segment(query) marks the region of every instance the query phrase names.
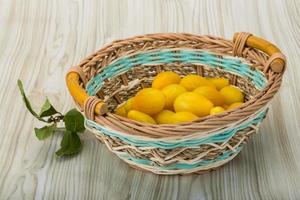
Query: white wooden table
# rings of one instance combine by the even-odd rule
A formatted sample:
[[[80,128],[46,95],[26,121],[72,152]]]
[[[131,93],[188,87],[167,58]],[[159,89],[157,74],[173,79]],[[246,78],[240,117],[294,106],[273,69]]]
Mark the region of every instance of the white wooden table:
[[[277,0],[225,0],[154,0],[105,0],[66,0],[62,1],[48,0],[0,0],[0,179],[0,199],[143,199],[181,199],[300,199],[300,66],[300,2],[296,0],[281,1]],[[33,127],[41,125],[26,111],[16,86],[17,78],[23,79],[26,91],[37,108],[47,95],[57,108],[64,111],[74,106],[65,86],[64,76],[68,68],[112,40],[146,33],[161,32],[187,32],[199,34],[208,34],[231,38],[236,31],[247,31],[265,38],[277,44],[287,56],[288,66],[280,92],[271,103],[269,115],[263,124],[259,134],[254,136],[252,140],[235,160],[219,170],[205,175],[179,176],[158,176],[134,170],[130,168],[94,139],[86,134],[83,151],[76,157],[65,159],[58,159],[53,152],[58,149],[61,136],[58,134],[43,142],[37,140],[33,132]]]

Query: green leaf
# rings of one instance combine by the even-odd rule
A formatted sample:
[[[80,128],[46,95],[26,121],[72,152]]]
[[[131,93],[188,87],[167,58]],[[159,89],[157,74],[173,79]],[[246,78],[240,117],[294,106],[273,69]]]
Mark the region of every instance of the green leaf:
[[[55,108],[51,105],[47,97],[46,100],[44,104],[41,109],[39,116],[42,117],[47,117],[55,114],[58,113]]]
[[[66,131],[64,134],[63,138],[61,142],[61,147],[57,152],[56,150],[56,155],[59,156],[69,155],[77,153],[81,150],[81,142],[79,137],[77,133],[76,132]]]
[[[76,109],[72,109],[66,113],[64,117],[65,126],[68,131],[75,132],[83,132],[85,130],[84,123],[84,118],[82,114],[78,111]]]
[[[49,126],[45,126],[41,128],[36,128],[34,129],[36,136],[39,140],[43,140],[47,138],[53,134],[56,127],[56,124],[53,124]]]
[[[23,85],[21,81],[22,80],[18,80],[18,85],[19,89],[24,101],[26,107],[33,116],[37,118],[37,119],[41,121],[46,122],[46,121],[39,116],[32,108],[30,103],[24,91]]]

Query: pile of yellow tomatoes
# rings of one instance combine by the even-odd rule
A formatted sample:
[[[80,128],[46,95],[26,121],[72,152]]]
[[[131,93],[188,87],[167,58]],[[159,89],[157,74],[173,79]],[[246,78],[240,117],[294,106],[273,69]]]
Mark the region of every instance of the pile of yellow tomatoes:
[[[244,93],[237,87],[229,84],[229,80],[226,78],[207,78],[193,74],[187,75],[181,78],[177,73],[170,71],[166,71],[158,74],[154,79],[150,88],[145,88],[138,91],[136,95],[117,107],[115,111],[116,114],[134,120],[146,123],[155,124],[175,124],[189,122],[208,115],[213,115],[221,113],[227,110],[239,107],[244,101]]]

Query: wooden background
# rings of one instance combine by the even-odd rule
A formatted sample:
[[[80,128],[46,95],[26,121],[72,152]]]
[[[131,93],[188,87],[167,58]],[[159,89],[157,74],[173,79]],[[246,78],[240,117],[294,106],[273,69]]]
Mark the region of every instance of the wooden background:
[[[230,200],[253,199],[300,199],[300,78],[300,2],[296,0],[283,1],[277,0],[181,0],[108,0],[104,1],[90,0],[0,0],[0,174],[0,199],[110,199],[164,199],[226,199]],[[41,125],[26,111],[16,86],[17,78],[23,79],[25,88],[34,105],[40,106],[46,94],[57,108],[64,111],[74,106],[65,86],[64,76],[68,68],[112,40],[140,34],[158,32],[187,32],[199,34],[210,34],[230,38],[238,31],[247,31],[266,38],[278,45],[287,56],[288,66],[280,92],[271,103],[269,115],[263,124],[259,134],[254,136],[252,140],[235,160],[221,169],[212,173],[198,176],[159,176],[135,171],[119,160],[87,133],[83,150],[79,156],[66,159],[59,159],[53,153],[59,148],[60,134],[56,135],[42,143],[34,137],[33,127]]]

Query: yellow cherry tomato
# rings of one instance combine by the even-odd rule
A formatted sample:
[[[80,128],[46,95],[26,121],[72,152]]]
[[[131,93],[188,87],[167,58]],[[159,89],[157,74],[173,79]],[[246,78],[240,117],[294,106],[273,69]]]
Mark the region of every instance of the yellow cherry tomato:
[[[126,103],[124,105],[125,108],[128,113],[132,108],[132,102],[134,97],[133,97],[129,99],[128,99]]]
[[[127,117],[130,119],[141,122],[143,122],[151,124],[157,124],[156,122],[151,116],[141,112],[134,110],[130,110],[128,113]]]
[[[224,108],[220,106],[215,106],[217,107],[213,107],[210,111],[210,115],[213,115],[221,113],[225,111],[225,109]]]
[[[155,115],[154,117],[157,123],[160,124],[167,124],[171,123],[172,117],[175,113],[169,110],[162,110],[162,111]]]
[[[230,85],[225,87],[220,90],[221,95],[223,95],[225,99],[225,103],[228,105],[231,105],[232,103],[239,102],[244,102],[244,95],[240,89],[234,86]]]
[[[229,85],[229,79],[225,78],[208,78],[209,81],[213,83],[216,87],[217,90],[219,90]]]
[[[190,112],[182,111],[183,112],[178,112],[172,115],[169,122],[172,124],[176,124],[181,123],[195,121],[193,120],[199,119],[197,118],[199,117],[194,114]]]
[[[225,98],[221,95],[219,91],[214,88],[207,86],[202,86],[195,89],[194,92],[198,93],[203,96],[210,100],[215,106],[219,106],[224,104],[225,102]]]
[[[163,109],[165,105],[165,97],[162,91],[154,88],[147,88],[140,90],[133,99],[132,102],[132,109],[148,114],[148,115],[152,115],[156,114],[162,110],[164,110]]]
[[[162,91],[166,98],[166,102],[165,107],[167,109],[173,110],[173,104],[176,97],[181,94],[185,92],[186,92],[186,90],[183,86],[176,84],[172,84],[163,88]]]
[[[172,84],[176,84],[180,82],[181,78],[180,77],[177,73],[170,71],[165,71],[167,72],[162,72],[158,74],[157,75],[154,79],[152,83],[152,87],[157,89],[161,89],[167,86],[168,85]]]
[[[120,106],[115,109],[115,114],[116,114],[123,117],[127,117],[127,112],[125,108],[125,104],[124,104]]]
[[[185,90],[192,91],[198,87],[203,86],[209,86],[215,88],[215,86],[214,84],[203,77],[198,75],[187,75],[181,79],[180,84],[181,85],[187,89]]]
[[[175,99],[174,104],[174,110],[177,112],[185,111],[190,112],[200,117],[202,117],[210,114],[210,110],[213,106],[213,103],[203,96],[195,92],[186,92],[181,94]]]
[[[228,110],[237,108],[238,107],[244,103],[241,102],[236,102],[232,104],[228,107]]]

